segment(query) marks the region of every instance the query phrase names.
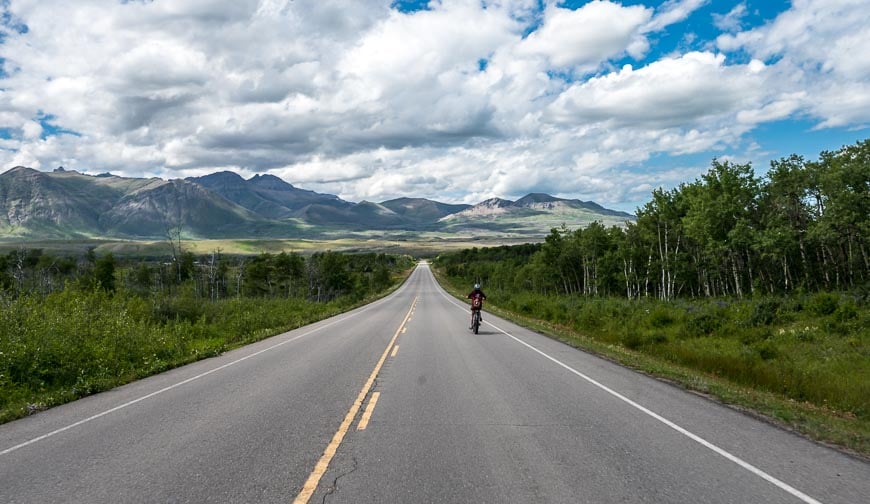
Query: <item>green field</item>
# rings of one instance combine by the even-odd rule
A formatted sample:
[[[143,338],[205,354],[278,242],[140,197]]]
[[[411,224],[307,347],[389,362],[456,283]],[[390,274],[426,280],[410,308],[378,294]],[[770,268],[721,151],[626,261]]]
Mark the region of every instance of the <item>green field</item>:
[[[396,254],[407,254],[419,257],[432,257],[442,252],[477,247],[490,247],[517,244],[533,241],[527,238],[506,238],[487,236],[462,235],[443,237],[437,234],[417,233],[404,233],[386,236],[379,233],[370,233],[357,236],[316,239],[233,239],[211,240],[182,240],[182,248],[197,255],[205,255],[217,251],[226,255],[254,255],[262,253],[294,252],[304,254],[328,250],[346,252],[380,252]],[[5,254],[22,248],[43,250],[56,255],[81,255],[91,248],[99,255],[110,253],[119,257],[167,257],[172,251],[167,240],[94,240],[54,240],[34,241],[0,240],[0,254]]]

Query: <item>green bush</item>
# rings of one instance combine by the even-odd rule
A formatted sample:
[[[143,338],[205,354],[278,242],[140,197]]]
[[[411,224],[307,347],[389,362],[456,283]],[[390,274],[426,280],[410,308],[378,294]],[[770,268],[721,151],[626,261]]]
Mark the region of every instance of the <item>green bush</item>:
[[[724,322],[724,318],[721,314],[714,311],[706,311],[690,318],[686,325],[686,334],[693,337],[699,337],[711,335],[723,326]]]
[[[773,342],[766,340],[759,342],[753,346],[756,351],[761,359],[766,361],[774,359],[779,355],[776,345]]]
[[[651,311],[649,317],[649,323],[652,328],[663,328],[672,325],[676,320],[675,316],[666,306],[658,306]]]
[[[779,310],[781,306],[781,301],[774,299],[764,299],[755,304],[752,315],[749,321],[750,326],[768,326],[777,321]]]
[[[646,339],[642,335],[635,331],[631,331],[622,338],[622,344],[627,348],[634,350],[638,349],[646,343]]]
[[[826,292],[820,292],[811,297],[808,303],[808,308],[812,313],[823,316],[831,315],[838,309],[839,303],[839,299],[837,295]]]
[[[836,319],[841,322],[845,322],[850,321],[858,317],[858,309],[854,301],[848,300],[838,306],[838,307],[834,313]]]

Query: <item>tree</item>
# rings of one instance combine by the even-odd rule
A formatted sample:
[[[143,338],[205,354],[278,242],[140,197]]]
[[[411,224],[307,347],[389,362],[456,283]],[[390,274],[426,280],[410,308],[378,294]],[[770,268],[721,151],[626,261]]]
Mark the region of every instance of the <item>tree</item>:
[[[274,266],[276,281],[281,291],[288,297],[293,296],[295,291],[304,275],[305,269],[304,259],[295,252],[289,254],[282,252],[274,258]]]
[[[762,186],[760,206],[761,229],[758,243],[761,254],[761,259],[771,266],[765,271],[770,293],[780,287],[786,291],[794,289],[798,280],[806,287],[810,286],[810,267],[807,255],[806,236],[812,217],[808,202],[808,177],[804,157],[795,155],[776,161],[772,161],[767,183]],[[781,271],[781,276],[778,281],[775,271]]]
[[[97,287],[109,292],[114,292],[116,288],[115,281],[115,271],[116,263],[115,259],[111,253],[110,253],[96,260],[94,268],[94,280]]]
[[[714,159],[711,168],[699,181],[681,188],[686,198],[686,214],[683,220],[687,237],[694,241],[700,252],[698,268],[704,271],[703,280],[707,295],[732,294],[742,298],[747,284],[752,288],[752,246],[755,241],[756,204],[759,186],[750,164],[735,164],[727,161],[722,163]]]
[[[847,146],[835,152],[822,152],[819,163],[818,190],[823,202],[824,211],[819,217],[818,224],[827,249],[826,257],[832,259],[836,265],[836,283],[838,287],[854,286],[856,280],[866,280],[870,264],[870,259],[867,242],[870,237],[870,168],[870,140],[866,140],[853,146]]]
[[[244,278],[242,282],[243,293],[247,296],[257,297],[264,296],[270,296],[273,292],[273,272],[272,255],[268,253],[263,253],[249,261],[244,267]]]
[[[128,279],[129,284],[133,289],[141,295],[148,294],[154,283],[154,271],[149,265],[143,262],[138,265],[130,271]]]
[[[211,253],[203,262],[205,265],[207,287],[209,299],[215,301],[227,295],[227,276],[229,269],[227,262],[221,255],[221,250],[218,248]]]
[[[638,210],[638,219],[637,224],[643,234],[654,243],[660,273],[658,281],[658,297],[665,300],[673,299],[675,295],[675,287],[678,280],[676,269],[685,250],[683,222],[686,212],[686,205],[684,193],[682,187],[671,191],[657,189],[652,192],[652,200]]]

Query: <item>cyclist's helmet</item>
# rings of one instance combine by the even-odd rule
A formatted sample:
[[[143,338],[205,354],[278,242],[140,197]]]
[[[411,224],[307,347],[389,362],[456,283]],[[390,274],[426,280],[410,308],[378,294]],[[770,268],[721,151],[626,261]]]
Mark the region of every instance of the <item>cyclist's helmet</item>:
[[[477,282],[474,286],[474,288],[475,290],[480,289],[480,284],[478,283]]]

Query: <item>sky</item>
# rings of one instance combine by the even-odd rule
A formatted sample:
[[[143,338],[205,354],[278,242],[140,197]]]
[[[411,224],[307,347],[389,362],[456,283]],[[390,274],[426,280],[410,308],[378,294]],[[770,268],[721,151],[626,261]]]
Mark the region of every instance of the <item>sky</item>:
[[[821,152],[870,138],[870,0],[592,0],[222,0],[0,0],[0,172],[18,165],[49,171],[59,166],[93,174],[108,172],[122,176],[179,178],[229,170],[245,177],[270,172],[299,187],[334,194],[351,201],[422,197],[453,203],[475,203],[491,197],[514,199],[532,191],[597,202],[610,208],[634,212],[656,187],[672,188],[701,176],[715,159],[752,164],[761,177],[771,161],[796,153],[815,160]]]

